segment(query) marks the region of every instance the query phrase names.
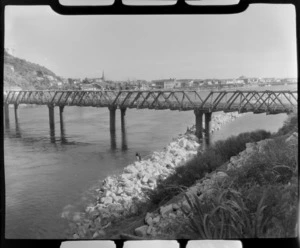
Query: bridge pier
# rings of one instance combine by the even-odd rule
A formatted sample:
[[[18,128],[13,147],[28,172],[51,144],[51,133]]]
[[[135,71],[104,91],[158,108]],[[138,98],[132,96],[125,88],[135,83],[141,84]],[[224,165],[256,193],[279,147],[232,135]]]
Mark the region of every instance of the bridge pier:
[[[195,122],[196,131],[196,135],[198,139],[202,139],[203,137],[203,112],[198,110],[194,110],[195,118],[196,124]]]
[[[9,104],[5,103],[4,106],[4,111],[5,119],[5,123],[6,125],[9,124]]]
[[[205,137],[206,143],[209,147],[210,142],[210,138],[211,122],[212,112],[207,112],[209,113],[205,113]]]
[[[64,117],[63,119],[64,115],[63,117],[64,106],[59,106],[60,121],[60,127],[62,132],[64,128]]]
[[[110,130],[111,132],[115,132],[116,128],[115,125],[116,127],[116,108],[114,107],[109,107],[110,115]]]
[[[126,112],[126,108],[122,108],[120,109],[121,113],[121,128],[124,129],[125,125],[125,118]]]
[[[55,125],[54,112],[54,106],[52,105],[48,105],[49,113],[49,119],[50,131],[54,130],[55,129]]]
[[[15,118],[16,124],[18,120],[18,104],[14,104],[14,108]]]
[[[121,113],[121,125],[122,141],[122,149],[123,151],[128,149],[127,146],[126,130],[125,125],[125,120],[126,108],[122,108],[120,109]]]
[[[60,122],[61,139],[62,144],[63,143],[67,143],[67,140],[65,136],[65,130],[64,121],[64,117],[63,113],[64,109],[65,106],[59,106]]]

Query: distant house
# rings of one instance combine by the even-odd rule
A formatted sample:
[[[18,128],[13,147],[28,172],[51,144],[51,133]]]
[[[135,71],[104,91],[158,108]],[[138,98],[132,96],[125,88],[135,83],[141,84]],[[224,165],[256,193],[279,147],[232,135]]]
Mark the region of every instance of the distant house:
[[[178,82],[176,82],[176,80],[171,79],[169,80],[164,81],[164,89],[174,89],[177,84],[178,86]]]
[[[234,82],[233,80],[226,80],[226,85],[230,85],[235,83]]]
[[[233,81],[236,85],[237,84],[241,85],[245,84],[245,83],[243,79],[237,79]]]
[[[82,90],[97,90],[97,88],[92,84],[82,84],[81,87]]]
[[[181,87],[182,88],[184,88],[193,87],[194,85],[193,86],[194,81],[189,79],[180,79],[182,80],[177,80],[177,81],[180,85],[177,86],[179,87],[175,86],[177,88]]]
[[[166,80],[152,80],[152,82],[151,86],[155,88],[161,89],[164,88],[164,81]]]

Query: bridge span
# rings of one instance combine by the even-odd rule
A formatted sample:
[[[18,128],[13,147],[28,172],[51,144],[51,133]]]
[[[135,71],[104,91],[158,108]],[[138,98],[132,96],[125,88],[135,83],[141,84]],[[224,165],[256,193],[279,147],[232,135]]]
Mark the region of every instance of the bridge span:
[[[9,123],[9,104],[14,104],[15,116],[17,118],[17,110],[19,104],[26,104],[47,105],[49,110],[49,117],[50,129],[54,129],[54,107],[58,106],[60,111],[61,125],[63,118],[63,111],[65,106],[75,106],[108,107],[110,111],[110,131],[115,132],[115,119],[116,109],[120,109],[121,113],[121,122],[123,126],[126,110],[127,108],[146,109],[144,108],[160,110],[166,109],[184,111],[193,110],[195,114],[196,130],[196,134],[198,138],[202,138],[204,129],[206,135],[209,136],[210,124],[212,113],[217,111],[232,112],[238,111],[240,113],[248,112],[273,114],[284,113],[289,113],[297,110],[298,100],[298,95],[297,91],[260,91],[248,90],[244,91],[238,90],[232,91],[214,91],[168,90],[146,90],[114,91],[110,90],[106,91],[81,91],[59,90],[47,90],[45,91],[37,90],[35,91],[10,91],[4,92],[4,105],[5,121]],[[203,130],[203,115],[205,116],[204,128]]]

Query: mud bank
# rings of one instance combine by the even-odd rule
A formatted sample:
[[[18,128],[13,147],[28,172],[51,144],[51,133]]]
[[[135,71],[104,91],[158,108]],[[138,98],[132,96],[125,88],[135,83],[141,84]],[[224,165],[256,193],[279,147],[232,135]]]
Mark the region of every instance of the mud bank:
[[[183,165],[197,154],[201,149],[198,138],[194,135],[195,131],[194,126],[187,130],[185,134],[180,135],[176,138],[161,151],[155,152],[150,156],[125,167],[121,175],[108,176],[95,190],[97,196],[94,202],[86,207],[84,212],[72,212],[72,208],[66,206],[61,216],[69,221],[72,233],[70,238],[79,239],[87,238],[88,239],[98,239],[105,238],[105,229],[113,224],[115,220],[134,214],[138,212],[138,203],[149,201],[144,191],[152,190],[156,188],[158,180],[163,180],[175,172],[175,168]],[[235,113],[220,113],[212,116],[212,120],[211,133],[221,128],[221,126],[237,118],[241,114]],[[152,223],[159,222],[159,218],[151,218]],[[147,228],[146,232],[150,232]],[[146,227],[143,227],[144,232]]]

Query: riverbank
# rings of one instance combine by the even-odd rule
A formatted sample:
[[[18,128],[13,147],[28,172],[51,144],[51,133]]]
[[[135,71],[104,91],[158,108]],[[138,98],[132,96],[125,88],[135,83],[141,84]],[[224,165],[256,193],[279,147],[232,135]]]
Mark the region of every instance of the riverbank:
[[[181,174],[181,177],[187,177],[194,183],[174,196],[166,203],[158,206],[156,210],[144,213],[135,223],[120,227],[114,238],[118,237],[126,239],[197,239],[264,238],[289,238],[298,236],[297,214],[298,190],[298,131],[297,116],[290,116],[277,133],[270,134],[264,131],[257,131],[250,133],[245,133],[229,139],[223,142],[218,142],[209,150],[217,149],[219,153],[226,150],[226,145],[238,145],[243,140],[257,140],[253,142],[245,143],[245,149],[230,158],[226,163],[222,163],[210,173],[208,173],[199,180],[193,180],[190,175]],[[202,166],[201,162],[195,161],[198,168]],[[189,169],[191,163],[185,166],[185,171]],[[193,173],[197,173],[197,169],[193,168]],[[217,159],[215,155],[210,161]],[[201,156],[202,163],[205,156]],[[211,153],[205,150],[204,154]],[[183,185],[179,183],[178,187]]]
[[[265,139],[257,142],[247,143],[244,150],[214,171],[209,173],[190,187],[174,197],[165,204],[154,211],[145,213],[142,223],[130,230],[122,229],[119,237],[135,239],[178,239],[182,238],[191,239],[254,238],[289,238],[297,236],[297,194],[298,182],[297,178],[298,166],[297,162],[298,140],[298,132],[274,138]],[[252,226],[254,222],[258,226]]]
[[[118,219],[137,214],[139,213],[138,205],[148,200],[146,192],[156,189],[158,180],[163,180],[175,172],[175,168],[181,166],[194,157],[202,148],[198,141],[197,137],[193,134],[195,128],[191,126],[186,133],[176,138],[162,151],[154,153],[138,162],[138,161],[125,167],[122,174],[107,177],[96,190],[97,198],[95,202],[86,207],[85,211],[72,213],[71,209],[66,207],[61,216],[69,220],[71,228],[71,235],[73,239],[84,238],[101,238],[105,237],[105,229],[112,225]],[[234,120],[240,115],[236,113],[221,113],[212,116],[212,132],[221,128],[224,124]]]

